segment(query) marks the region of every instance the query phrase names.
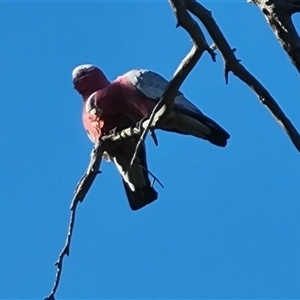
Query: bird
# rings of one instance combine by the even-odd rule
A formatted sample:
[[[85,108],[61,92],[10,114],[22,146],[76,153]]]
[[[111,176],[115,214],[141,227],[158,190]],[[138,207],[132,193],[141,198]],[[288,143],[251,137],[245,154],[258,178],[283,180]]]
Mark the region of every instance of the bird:
[[[92,64],[82,64],[73,69],[72,78],[74,88],[83,98],[82,117],[83,124],[90,139],[95,143],[102,137],[109,134],[113,131],[119,131],[133,125],[150,116],[152,110],[163,94],[169,82],[162,76],[152,71],[145,69],[134,69],[118,77],[111,83],[100,68]],[[146,156],[146,148],[144,142],[132,167],[130,164],[138,139],[137,137],[123,139],[119,144],[112,143],[111,149],[106,149],[107,157],[115,164],[121,175],[131,210],[137,210],[151,203],[158,198],[158,194],[150,182]],[[199,108],[186,98],[179,90],[175,98],[173,108],[169,115],[160,122],[157,129],[196,137],[205,140],[219,147],[225,147],[231,135],[216,122],[201,112]]]

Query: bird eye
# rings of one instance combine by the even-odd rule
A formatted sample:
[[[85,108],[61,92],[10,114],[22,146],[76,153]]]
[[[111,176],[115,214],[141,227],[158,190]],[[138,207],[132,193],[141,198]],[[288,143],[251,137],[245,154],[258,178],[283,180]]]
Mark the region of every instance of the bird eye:
[[[86,75],[88,72],[87,70],[84,70],[80,71],[80,72],[77,77],[81,77]]]
[[[81,70],[74,79],[73,82],[74,84],[80,79],[87,75],[89,72],[88,70]]]

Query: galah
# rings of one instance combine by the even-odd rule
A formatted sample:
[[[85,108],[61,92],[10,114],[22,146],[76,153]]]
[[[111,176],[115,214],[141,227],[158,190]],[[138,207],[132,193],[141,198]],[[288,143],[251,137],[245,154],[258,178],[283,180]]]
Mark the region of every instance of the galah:
[[[86,64],[75,68],[72,73],[74,87],[83,97],[83,123],[89,137],[95,144],[103,135],[107,135],[114,129],[118,131],[129,127],[144,118],[149,117],[154,107],[167,87],[168,81],[157,73],[144,69],[134,69],[119,77],[111,83],[102,71],[96,65]],[[115,146],[107,151],[110,158],[115,164],[122,175],[125,188],[130,205],[132,209],[138,209],[157,199],[157,195],[148,178],[145,148],[144,144],[139,154],[138,159],[130,169],[130,163],[137,139],[133,138],[123,140],[120,145]],[[159,129],[197,137],[206,140],[215,145],[225,147],[230,136],[221,126],[204,114],[179,91],[175,99],[172,112],[159,125]]]

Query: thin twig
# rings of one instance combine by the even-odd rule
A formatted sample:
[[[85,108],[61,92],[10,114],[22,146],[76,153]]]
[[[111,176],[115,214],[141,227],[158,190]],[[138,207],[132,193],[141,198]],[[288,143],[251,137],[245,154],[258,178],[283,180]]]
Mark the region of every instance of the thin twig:
[[[70,210],[70,217],[67,235],[65,244],[62,250],[59,255],[58,259],[55,264],[56,268],[56,273],[53,287],[48,297],[45,298],[45,300],[55,300],[55,294],[59,285],[62,271],[63,267],[63,260],[66,255],[69,256],[70,252],[71,240],[73,235],[73,231],[75,222],[76,210],[78,203],[83,201],[85,197],[96,177],[100,172],[99,171],[103,152],[106,143],[101,141],[95,145],[91,153],[90,162],[86,171],[84,175],[76,186],[71,204]]]
[[[56,273],[53,287],[49,296],[44,299],[46,300],[54,300],[55,298],[55,294],[59,285],[63,266],[63,260],[65,255],[69,256],[69,251],[71,243],[71,240],[73,232],[75,221],[76,212],[77,204],[80,202],[78,201],[74,204],[73,208],[70,213],[70,218],[67,236],[65,244],[62,250],[59,255],[58,259],[55,264],[56,268]]]
[[[83,201],[86,195],[98,174],[100,174],[100,168],[102,157],[103,154],[107,145],[108,141],[105,141],[101,140],[101,142],[96,143],[91,153],[91,155],[90,162],[86,171],[84,175],[79,182],[76,187],[74,192],[74,196],[72,201],[71,208],[72,209],[76,202],[80,201],[81,202]]]

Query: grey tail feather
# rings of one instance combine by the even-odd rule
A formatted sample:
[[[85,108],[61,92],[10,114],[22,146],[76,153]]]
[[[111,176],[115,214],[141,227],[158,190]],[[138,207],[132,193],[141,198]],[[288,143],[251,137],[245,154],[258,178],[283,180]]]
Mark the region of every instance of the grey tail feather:
[[[208,141],[217,146],[224,147],[227,145],[227,141],[230,137],[230,134],[216,122],[203,114],[199,114],[195,112],[195,113],[189,110],[185,110],[184,108],[180,107],[180,109],[178,109],[179,112],[184,113],[189,116],[200,122],[209,128],[211,132],[210,134],[205,134],[205,137]],[[174,110],[176,110],[176,107],[174,107]]]
[[[145,186],[141,188],[137,187],[135,191],[132,191],[123,179],[123,183],[128,200],[131,209],[135,211],[140,209],[158,199],[158,194],[154,188],[152,186],[149,178],[147,169],[146,150],[144,145],[143,145],[140,150],[138,157],[142,166],[143,170],[143,174],[146,184]]]
[[[199,121],[203,123],[210,128],[211,132],[211,134],[206,136],[207,140],[213,144],[217,146],[224,147],[227,145],[227,141],[230,137],[230,134],[217,123],[215,121],[204,115],[203,116],[199,115],[197,119]]]

